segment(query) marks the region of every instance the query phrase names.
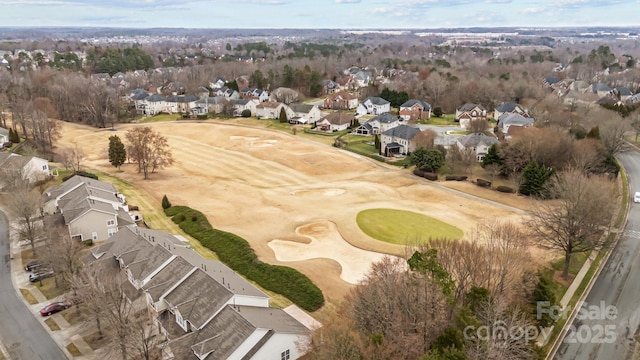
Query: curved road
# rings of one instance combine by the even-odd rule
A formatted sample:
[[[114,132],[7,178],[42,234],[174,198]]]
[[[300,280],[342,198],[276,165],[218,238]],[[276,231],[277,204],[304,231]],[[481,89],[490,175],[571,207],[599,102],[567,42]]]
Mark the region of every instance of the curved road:
[[[632,358],[636,342],[634,338],[638,335],[640,320],[640,204],[631,203],[628,215],[628,219],[623,236],[619,240],[586,298],[585,303],[589,305],[590,313],[574,320],[556,354],[554,359],[600,359],[623,360]],[[631,194],[640,190],[640,153],[634,152],[621,153],[618,157],[627,172]]]
[[[34,316],[17,293],[12,284],[10,263],[9,230],[7,216],[0,210],[0,257],[2,264],[0,271],[0,339],[7,349],[12,360],[33,360],[37,359],[50,360],[62,360],[67,358],[39,321]]]

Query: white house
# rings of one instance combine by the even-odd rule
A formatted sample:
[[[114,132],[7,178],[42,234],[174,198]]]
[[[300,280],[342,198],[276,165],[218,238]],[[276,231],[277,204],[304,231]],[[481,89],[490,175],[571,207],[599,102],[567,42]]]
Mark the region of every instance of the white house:
[[[322,112],[317,105],[313,105],[301,103],[293,103],[289,105],[289,107],[293,113],[293,117],[297,117],[306,119],[308,123],[315,123],[319,120],[324,116]]]
[[[279,102],[273,101],[267,101],[261,103],[256,106],[255,116],[259,118],[268,119],[279,119],[282,108],[287,106],[284,104]]]
[[[260,103],[260,101],[256,99],[238,99],[240,100],[235,100],[234,105],[234,112],[235,116],[241,116],[244,110],[249,110],[252,116],[256,116],[257,111],[257,107]]]
[[[24,180],[26,180],[33,183],[44,180],[53,175],[50,169],[48,160],[32,156],[24,156],[13,153],[0,153],[0,169],[3,171],[14,173]]]
[[[1,148],[2,144],[9,142],[9,130],[4,128],[0,127],[0,146]]]
[[[495,109],[494,114],[494,119],[499,119],[503,114],[510,113],[518,114],[524,117],[528,117],[529,116],[527,110],[524,109],[521,105],[514,103],[503,103]]]
[[[345,130],[349,128],[349,127],[355,119],[353,115],[346,113],[336,111],[324,117],[319,121],[316,122],[316,129],[322,131],[333,132]]]
[[[461,149],[470,149],[475,152],[477,161],[482,161],[487,153],[489,148],[494,144],[499,142],[497,138],[480,133],[474,133],[458,138],[456,145]]]
[[[171,111],[167,104],[166,99],[163,95],[158,94],[154,94],[149,96],[144,99],[144,103],[146,108],[145,113],[152,116],[158,114],[162,112],[167,112],[167,113]]]
[[[382,98],[378,97],[368,97],[358,105],[356,112],[357,115],[369,114],[373,114],[375,115],[390,112],[390,102]]]
[[[498,127],[504,134],[508,134],[510,126],[530,126],[534,124],[534,119],[529,117],[522,116],[521,114],[515,113],[503,113],[498,119]]]
[[[373,135],[380,134],[386,131],[399,125],[400,123],[399,118],[387,112],[377,116],[369,120],[355,129],[354,133],[360,135]]]

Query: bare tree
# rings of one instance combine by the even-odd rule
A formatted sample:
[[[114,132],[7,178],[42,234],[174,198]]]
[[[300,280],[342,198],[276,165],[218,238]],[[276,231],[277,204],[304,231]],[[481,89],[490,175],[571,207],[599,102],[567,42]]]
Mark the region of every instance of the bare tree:
[[[27,241],[31,247],[34,256],[36,256],[36,251],[35,242],[43,237],[44,229],[42,219],[42,207],[43,207],[41,195],[36,191],[27,186],[19,186],[9,193],[7,199],[7,206],[14,217],[15,216],[17,232],[21,240]]]
[[[65,226],[61,224],[48,223],[47,228],[46,247],[47,251],[39,255],[39,259],[51,266],[55,273],[56,286],[59,286],[65,289],[69,288],[73,289],[72,285],[76,277],[77,272],[82,266],[80,259],[82,248],[82,244],[70,237],[69,232]],[[78,293],[74,291],[74,297]]]
[[[553,198],[558,200],[542,202],[533,212],[528,226],[537,238],[540,245],[546,248],[563,252],[564,256],[563,278],[568,278],[571,257],[574,253],[590,251],[601,245],[604,239],[602,235],[610,224],[613,216],[615,200],[618,195],[618,190],[615,184],[603,176],[593,176],[589,177],[577,170],[572,170],[561,173],[551,180],[550,189]]]
[[[448,82],[446,78],[436,72],[432,72],[425,81],[424,84],[434,104],[436,105],[440,104],[440,98],[445,92],[448,86]]]
[[[415,136],[412,140],[416,143],[416,148],[430,148],[434,147],[434,142],[437,137],[437,133],[434,130],[429,129],[422,131]]]
[[[77,145],[70,148],[66,148],[62,150],[59,156],[59,161],[66,169],[70,169],[76,172],[81,170],[81,165],[86,156],[83,150]]]
[[[374,265],[360,286],[356,288],[350,301],[352,305],[352,314],[356,328],[368,337],[376,336],[380,338],[379,342],[389,345],[390,358],[418,358],[426,353],[430,345],[448,324],[449,305],[441,287],[425,273],[406,271],[406,260],[399,258],[391,258],[387,257]]]
[[[148,179],[149,170],[154,173],[157,168],[171,165],[173,162],[173,157],[166,138],[150,128],[151,127],[136,127],[127,131],[126,136],[127,141],[129,142],[127,152],[132,160],[138,164],[138,172],[144,172],[144,179]]]
[[[450,146],[446,154],[445,164],[450,172],[453,173],[463,172],[463,173],[467,174],[471,173],[473,166],[478,163],[476,153],[472,148],[461,148],[457,146]]]
[[[532,360],[538,358],[534,348],[534,343],[537,331],[532,321],[528,318],[528,314],[517,306],[511,305],[504,301],[495,299],[483,303],[478,310],[477,315],[481,325],[477,327],[465,328],[465,334],[468,338],[466,345],[466,352],[469,359],[480,360]]]
[[[624,150],[627,142],[627,133],[630,129],[629,123],[620,117],[619,116],[615,116],[610,119],[599,126],[600,139],[601,139],[606,149],[612,154],[617,154]]]
[[[468,128],[467,128],[470,133],[483,133],[489,129],[490,125],[488,121],[484,119],[477,119],[469,122]]]

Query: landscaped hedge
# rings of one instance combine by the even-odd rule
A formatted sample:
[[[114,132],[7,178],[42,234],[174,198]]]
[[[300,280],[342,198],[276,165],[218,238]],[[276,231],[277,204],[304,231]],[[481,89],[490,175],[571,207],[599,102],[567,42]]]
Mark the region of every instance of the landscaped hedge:
[[[492,184],[492,182],[490,181],[478,178],[476,181],[476,183],[478,186],[490,188]]]
[[[496,188],[497,191],[505,193],[514,193],[515,191],[514,189],[508,186],[505,186],[501,185]]]
[[[467,176],[459,175],[447,175],[445,178],[446,181],[463,181],[467,180],[468,177]]]
[[[171,217],[174,222],[178,224],[181,229],[191,236],[197,239],[202,245],[215,252],[221,261],[232,269],[266,289],[283,295],[302,308],[308,311],[318,310],[324,303],[324,298],[320,289],[307,277],[293,268],[268,264],[260,261],[248,242],[239,236],[213,228],[204,215],[198,211],[185,206],[175,206],[165,209],[166,215]]]

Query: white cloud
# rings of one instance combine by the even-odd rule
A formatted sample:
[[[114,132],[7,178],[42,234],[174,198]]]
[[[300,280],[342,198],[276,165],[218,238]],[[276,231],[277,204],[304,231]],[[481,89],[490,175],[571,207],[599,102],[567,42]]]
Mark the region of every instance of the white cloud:
[[[362,1],[360,0],[335,0],[335,3],[339,4],[354,3],[359,3]]]
[[[522,10],[522,13],[527,14],[533,14],[540,13],[546,10],[543,8],[526,8]]]

